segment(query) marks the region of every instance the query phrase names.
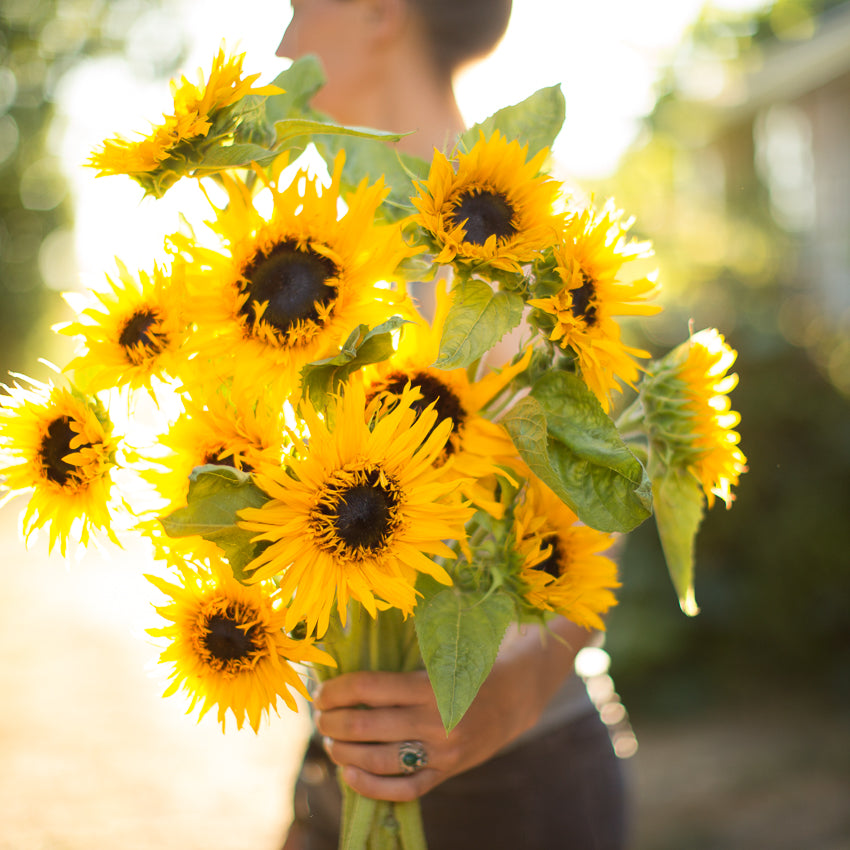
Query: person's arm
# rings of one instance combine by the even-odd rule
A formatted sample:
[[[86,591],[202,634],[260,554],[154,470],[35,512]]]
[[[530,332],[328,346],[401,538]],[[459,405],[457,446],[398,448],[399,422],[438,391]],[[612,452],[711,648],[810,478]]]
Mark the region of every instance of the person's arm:
[[[572,672],[576,653],[589,642],[593,633],[559,617],[548,625],[551,635],[541,626],[511,627],[492,670],[465,716],[447,737],[425,671],[409,673],[356,672],[325,681],[315,697],[315,721],[331,760],[343,767],[343,778],[354,790],[366,796],[398,802],[417,798],[448,778],[482,763],[534,724],[567,676]],[[429,757],[427,765],[410,776],[399,776],[399,745],[405,741],[419,741]]]

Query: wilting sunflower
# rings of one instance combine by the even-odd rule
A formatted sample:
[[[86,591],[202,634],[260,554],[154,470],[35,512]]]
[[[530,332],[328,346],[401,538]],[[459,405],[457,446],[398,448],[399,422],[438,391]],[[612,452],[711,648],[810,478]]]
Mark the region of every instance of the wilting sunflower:
[[[459,153],[456,164],[435,151],[427,181],[419,186],[419,194],[411,200],[419,213],[413,219],[430,233],[437,250],[434,263],[441,264],[458,260],[465,263],[485,264],[511,272],[519,272],[521,264],[533,261],[543,250],[557,243],[563,230],[564,216],[553,211],[561,184],[540,172],[549,152],[546,148],[527,161],[527,148],[495,132],[488,140],[483,135],[468,153]]]
[[[188,283],[198,329],[198,343],[201,354],[212,359],[229,358],[238,380],[259,389],[282,380],[286,392],[297,387],[299,370],[307,363],[330,355],[360,322],[373,327],[392,315],[399,295],[381,282],[391,279],[400,260],[411,253],[402,239],[399,227],[375,224],[374,215],[386,192],[381,180],[369,187],[365,181],[346,199],[347,209],[341,217],[338,212],[343,156],[337,159],[330,186],[324,188],[301,171],[284,189],[277,186],[286,158],[278,159],[270,179],[257,171],[271,195],[274,210],[267,219],[256,210],[253,193],[242,180],[223,176],[230,201],[225,209],[216,209],[216,220],[210,225],[226,245],[222,254],[177,235],[174,243],[193,261]]]
[[[309,699],[307,690],[292,665],[305,663],[335,666],[334,660],[307,640],[295,640],[284,631],[286,612],[279,594],[270,591],[266,585],[244,586],[234,579],[226,564],[219,562],[208,568],[183,566],[179,585],[148,574],[147,579],[172,600],[166,605],[156,607],[157,612],[170,623],[166,626],[148,629],[149,634],[169,641],[160,658],[160,663],[172,664],[171,683],[163,696],[171,696],[181,689],[189,694],[191,701],[187,714],[200,704],[199,720],[215,705],[223,730],[228,710],[232,712],[239,729],[246,719],[256,733],[264,714],[268,717],[272,708],[276,714],[279,696],[292,711],[298,710],[292,691]]]
[[[117,444],[112,435],[112,425],[102,405],[94,399],[89,399],[74,390],[63,389],[26,379],[30,386],[2,386],[7,395],[0,395],[0,478],[8,491],[0,505],[17,495],[32,491],[23,518],[23,530],[27,537],[37,529],[49,525],[49,550],[58,542],[64,556],[69,538],[88,545],[92,530],[102,530],[112,539],[110,503],[111,476]]]
[[[614,316],[651,315],[660,311],[662,307],[646,303],[658,289],[652,275],[626,282],[618,279],[624,266],[630,260],[652,255],[648,244],[627,241],[628,223],[621,220],[622,213],[608,204],[600,211],[588,208],[572,219],[568,225],[564,241],[555,250],[556,270],[564,286],[554,296],[529,300],[528,304],[554,316],[556,321],[549,338],[575,353],[582,376],[607,412],[612,391],[621,391],[620,379],[634,388],[640,369],[633,358],[649,358],[647,352],[626,345],[621,339],[621,329]]]
[[[730,489],[737,485],[741,474],[747,470],[745,457],[739,447],[740,435],[734,429],[740,421],[740,415],[731,409],[729,394],[738,382],[737,374],[727,374],[737,355],[716,329],[706,329],[695,334],[654,365],[641,386],[641,396],[652,446],[667,467],[679,466],[689,469],[702,486],[709,507],[713,506],[716,495],[730,507],[733,497]]]
[[[438,357],[443,328],[451,303],[444,281],[436,283],[436,310],[433,324],[420,319],[403,326],[396,354],[389,360],[363,370],[368,397],[392,406],[408,385],[415,393],[412,409],[419,412],[431,406],[437,411],[437,421],[450,420],[452,425],[450,436],[437,462],[451,461],[447,474],[463,477],[462,490],[465,496],[488,511],[501,513],[502,508],[489,497],[486,491],[478,486],[477,481],[496,472],[495,465],[508,462],[515,454],[515,448],[504,428],[481,415],[482,409],[502,392],[514,377],[526,367],[531,355],[530,349],[515,365],[506,365],[500,370],[490,371],[477,380],[471,380],[465,367],[447,371],[432,367]]]
[[[279,93],[280,89],[275,86],[251,87],[260,74],[242,77],[244,54],[226,58],[222,47],[215,58],[207,82],[199,69],[198,85],[184,77],[171,83],[175,114],[165,116],[162,124],[152,126],[150,134],[137,140],[116,137],[103,143],[102,149],[93,152],[87,164],[98,170],[98,175],[126,174],[138,182],[147,193],[159,197],[179,178],[191,172],[201,159],[202,148],[230,138],[238,123],[238,117],[230,108],[246,95],[267,95]]]
[[[77,321],[56,328],[62,334],[81,337],[84,351],[69,363],[65,370],[75,370],[75,381],[89,393],[124,385],[134,389],[144,386],[153,391],[152,379],[176,375],[180,361],[178,354],[186,329],[180,312],[179,281],[159,266],[154,266],[153,273],[140,272],[136,279],[123,264],[118,260],[119,283],[107,278],[112,292],[91,292],[98,303],[82,310]]]
[[[605,629],[601,616],[617,603],[612,589],[619,586],[615,561],[603,554],[613,546],[614,535],[588,527],[581,523],[573,512],[547,487],[533,478],[525,491],[525,498],[516,508],[515,523],[517,547],[524,560],[519,578],[525,596],[534,609],[557,612],[583,628]]]
[[[248,567],[258,580],[277,575],[282,592],[292,599],[286,621],[287,629],[306,619],[308,632],[317,627],[319,637],[325,633],[334,601],[344,624],[349,597],[361,602],[373,617],[379,607],[394,606],[408,615],[415,605],[415,582],[418,571],[427,573],[446,585],[452,582],[445,570],[432,560],[432,556],[455,557],[444,541],[464,538],[464,523],[473,512],[456,500],[448,501],[458,483],[444,480],[434,463],[448,438],[452,423],[446,419],[435,426],[436,412],[428,409],[418,414],[411,408],[416,395],[407,389],[395,407],[376,421],[368,415],[362,387],[350,385],[333,410],[329,420],[340,424],[333,430],[305,404],[304,417],[310,435],[308,444],[296,439],[297,459],[289,461],[287,468],[265,469],[256,475],[257,484],[273,498],[261,508],[242,510],[240,526],[259,533],[256,539],[270,544]]]

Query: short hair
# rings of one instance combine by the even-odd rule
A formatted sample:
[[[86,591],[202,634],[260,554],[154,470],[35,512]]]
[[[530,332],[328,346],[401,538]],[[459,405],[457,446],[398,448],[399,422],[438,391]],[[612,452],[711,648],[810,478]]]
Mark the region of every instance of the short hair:
[[[438,68],[450,75],[469,62],[487,55],[494,49],[506,32],[512,10],[512,0],[407,0],[423,22],[429,46]]]

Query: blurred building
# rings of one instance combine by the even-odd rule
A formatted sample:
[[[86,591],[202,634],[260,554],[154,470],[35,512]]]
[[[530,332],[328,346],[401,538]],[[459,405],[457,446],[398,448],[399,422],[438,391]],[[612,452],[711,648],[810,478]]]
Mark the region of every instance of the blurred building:
[[[719,158],[728,201],[745,187],[760,186],[774,221],[794,238],[796,258],[785,267],[822,303],[824,315],[840,322],[850,308],[850,2],[826,11],[816,22],[812,37],[797,41],[774,41],[758,52],[756,67],[727,81],[713,103],[714,126],[708,146],[708,155]]]

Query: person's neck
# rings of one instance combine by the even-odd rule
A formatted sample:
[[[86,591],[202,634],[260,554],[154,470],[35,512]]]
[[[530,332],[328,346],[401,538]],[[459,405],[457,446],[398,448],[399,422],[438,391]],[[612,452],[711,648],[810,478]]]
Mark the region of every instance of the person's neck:
[[[443,90],[423,88],[414,96],[401,98],[397,104],[391,127],[410,134],[403,137],[397,145],[399,150],[430,160],[435,148],[446,153],[452,149],[458,136],[465,130],[465,123],[455,98],[453,90],[449,86]]]
[[[465,130],[465,122],[458,106],[450,80],[436,79],[409,57],[407,62],[394,65],[401,70],[371,87],[365,87],[358,103],[350,105],[352,114],[357,116],[357,124],[383,130],[410,134],[404,136],[397,145],[399,150],[430,160],[435,148],[445,152],[452,148],[458,135]]]

